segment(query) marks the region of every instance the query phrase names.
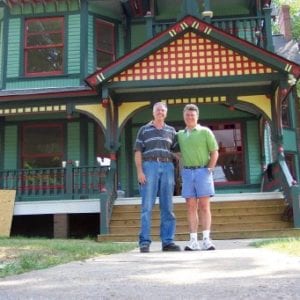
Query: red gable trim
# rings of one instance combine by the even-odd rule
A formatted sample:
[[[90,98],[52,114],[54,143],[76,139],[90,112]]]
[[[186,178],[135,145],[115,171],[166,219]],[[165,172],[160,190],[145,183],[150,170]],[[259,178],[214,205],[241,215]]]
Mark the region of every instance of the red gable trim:
[[[94,88],[103,82],[107,81],[114,76],[149,55],[154,51],[162,47],[169,42],[176,39],[177,36],[189,31],[194,31],[203,34],[216,41],[220,41],[234,50],[240,51],[242,54],[250,57],[286,73],[292,73],[296,78],[300,78],[300,66],[266,50],[260,48],[246,41],[225,32],[212,25],[191,16],[188,16],[153,38],[147,41],[139,47],[131,51],[113,63],[102,69],[95,72],[86,78],[86,82],[92,87]]]

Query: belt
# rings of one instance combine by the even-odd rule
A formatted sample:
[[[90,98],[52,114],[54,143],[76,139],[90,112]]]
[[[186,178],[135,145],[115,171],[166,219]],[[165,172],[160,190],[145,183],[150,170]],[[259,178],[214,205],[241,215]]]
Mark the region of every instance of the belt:
[[[201,168],[205,168],[208,166],[185,166],[182,168],[187,169],[194,169],[192,170]]]
[[[147,157],[142,159],[145,161],[149,161],[164,162],[173,162],[173,159],[165,157]]]

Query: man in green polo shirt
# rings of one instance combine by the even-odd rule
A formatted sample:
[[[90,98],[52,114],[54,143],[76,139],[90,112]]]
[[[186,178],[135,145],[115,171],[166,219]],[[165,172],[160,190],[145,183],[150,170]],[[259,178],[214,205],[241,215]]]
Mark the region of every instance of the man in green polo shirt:
[[[207,127],[202,126],[198,124],[199,111],[197,106],[193,104],[189,104],[184,107],[183,115],[186,126],[185,130],[180,130],[177,135],[179,145],[180,149],[183,168],[181,172],[182,180],[182,196],[186,199],[190,236],[190,240],[185,248],[186,251],[201,250],[197,235],[199,222],[198,213],[198,207],[199,210],[203,234],[202,250],[215,250],[215,247],[210,238],[211,218],[210,201],[210,197],[214,195],[214,185],[212,173],[218,158],[218,144],[212,131]]]

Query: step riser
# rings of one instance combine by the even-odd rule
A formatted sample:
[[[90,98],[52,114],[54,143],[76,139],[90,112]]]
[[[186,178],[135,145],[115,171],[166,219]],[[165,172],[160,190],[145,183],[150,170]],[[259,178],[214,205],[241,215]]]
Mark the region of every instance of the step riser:
[[[238,208],[234,210],[232,209],[223,209],[211,210],[213,218],[215,216],[231,216],[236,215],[234,216],[245,215],[255,215],[276,214],[280,214],[284,211],[284,207],[278,207],[274,206],[276,207],[264,207],[256,208],[258,207],[250,208]],[[120,212],[118,213],[114,212],[112,218],[112,222],[113,220],[122,219],[137,219],[141,216],[139,212]],[[187,213],[185,210],[181,210],[183,211],[175,211],[175,213],[176,217],[180,218],[181,217],[186,217]],[[152,215],[152,219],[157,219],[161,216],[160,215],[158,211],[154,211]]]
[[[250,224],[252,225],[242,223],[233,225],[231,224],[221,224],[217,225],[213,224],[212,227],[212,231],[232,231],[252,229],[259,230],[276,229],[291,228],[291,224],[287,222],[283,223],[279,222],[269,222],[271,223],[266,223]],[[126,234],[132,234],[136,235],[138,234],[140,229],[137,227],[111,227],[110,229],[110,233],[113,234],[123,233]],[[181,225],[176,227],[176,232],[181,233],[187,233],[189,232],[188,227],[188,225]],[[152,226],[152,233],[154,234],[158,234],[160,230],[159,226]],[[199,232],[203,231],[202,230],[200,225],[199,228],[198,232]]]
[[[219,209],[230,208],[237,207],[235,208],[245,207],[249,207],[257,206],[255,207],[266,206],[272,207],[275,206],[283,206],[284,204],[282,200],[272,200],[264,201],[252,200],[248,200],[247,201],[243,201],[221,202],[211,202],[211,208],[214,209]],[[114,208],[114,212],[136,211],[140,211],[140,205],[115,205]],[[177,203],[175,204],[174,205],[174,210],[181,210],[186,208],[186,204],[184,203]],[[153,209],[155,211],[159,211],[159,206],[160,205],[156,204]]]
[[[254,222],[264,222],[281,221],[281,215],[277,214],[262,215],[260,216],[251,215],[241,216],[232,216],[229,218],[225,216],[213,216],[213,223],[216,224],[225,224],[223,223],[229,224],[227,223],[233,224],[246,223],[251,224]],[[141,219],[137,218],[136,219],[122,220],[112,220],[111,222],[111,226],[140,226],[140,220]],[[177,216],[176,220],[176,224],[178,225],[182,225],[187,224],[187,217],[183,217],[179,218]],[[154,225],[158,225],[160,224],[160,220],[159,218],[157,219],[152,219],[152,224]]]

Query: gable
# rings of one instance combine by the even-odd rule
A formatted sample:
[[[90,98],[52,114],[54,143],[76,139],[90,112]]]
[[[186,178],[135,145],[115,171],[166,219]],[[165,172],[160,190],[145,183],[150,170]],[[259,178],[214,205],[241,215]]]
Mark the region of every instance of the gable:
[[[150,80],[169,79],[204,78],[208,77],[236,76],[277,73],[277,71],[267,66],[257,62],[237,52],[223,46],[219,43],[213,41],[206,37],[201,36],[193,32],[186,32],[184,35],[173,41],[168,45],[158,50],[119,74],[113,77],[110,82]]]
[[[245,81],[249,80],[244,76],[258,76],[262,79],[260,75],[271,74],[269,80],[275,72],[283,75],[292,74],[296,79],[300,77],[300,66],[275,54],[221,30],[212,25],[191,16],[188,16],[183,19],[166,30],[125,55],[113,63],[97,71],[86,78],[87,83],[94,88],[103,83],[128,82],[168,79],[196,79],[226,77],[224,78],[237,76]]]

